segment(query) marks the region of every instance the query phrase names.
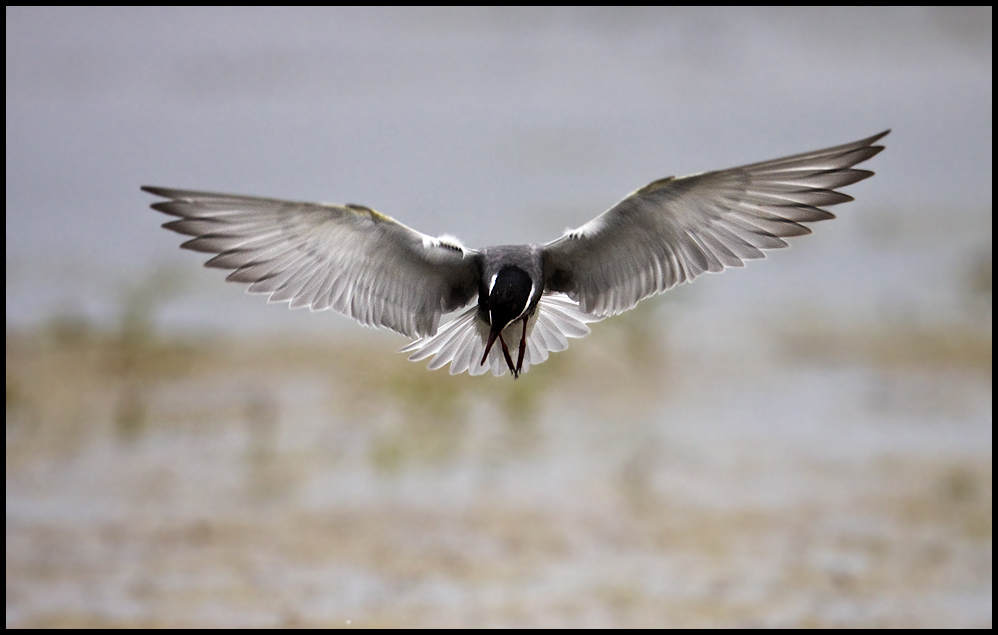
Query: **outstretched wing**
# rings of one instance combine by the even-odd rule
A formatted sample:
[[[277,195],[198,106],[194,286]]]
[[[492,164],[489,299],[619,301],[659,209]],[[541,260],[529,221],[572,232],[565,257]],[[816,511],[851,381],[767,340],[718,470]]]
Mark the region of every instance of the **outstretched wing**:
[[[632,193],[599,217],[544,247],[545,290],[564,292],[579,303],[582,310],[602,317],[626,311],[642,299],[708,272],[718,272],[727,267],[742,266],[745,260],[764,257],[762,250],[788,246],[783,238],[811,233],[803,224],[835,217],[822,208],[854,199],[835,190],[872,176],[873,172],[852,168],[878,154],[884,148],[873,144],[890,132],[886,131],[857,142],[731,169],[658,180]]]
[[[153,209],[180,218],[162,225],[168,229],[193,238],[181,246],[195,251],[216,254],[205,266],[233,270],[227,280],[251,284],[247,292],[267,294],[271,302],[289,302],[291,308],[308,307],[315,311],[331,309],[352,317],[366,325],[385,326],[412,338],[435,334],[441,314],[466,306],[478,293],[479,255],[452,240],[432,238],[363,206],[316,204],[154,187],[142,187],[146,191],[172,200],[152,204]]]

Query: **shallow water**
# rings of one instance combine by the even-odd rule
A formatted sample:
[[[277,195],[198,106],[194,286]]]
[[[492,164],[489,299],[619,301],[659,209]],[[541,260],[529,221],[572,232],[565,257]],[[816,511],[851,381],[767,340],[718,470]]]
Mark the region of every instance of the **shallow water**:
[[[924,358],[919,362],[819,361],[791,347],[771,346],[769,355],[688,355],[662,341],[628,351],[626,338],[642,328],[639,317],[601,330],[519,379],[450,377],[390,355],[394,337],[358,342],[222,341],[124,344],[90,335],[54,345],[52,337],[7,335],[7,626],[49,625],[384,626],[989,626],[991,622],[992,414],[990,347],[976,359]]]

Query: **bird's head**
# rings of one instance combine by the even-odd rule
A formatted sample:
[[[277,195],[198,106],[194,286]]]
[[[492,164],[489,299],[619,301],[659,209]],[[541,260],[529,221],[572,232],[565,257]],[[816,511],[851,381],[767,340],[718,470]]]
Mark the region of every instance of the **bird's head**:
[[[535,290],[535,284],[529,275],[521,268],[509,265],[503,268],[491,279],[487,305],[487,312],[491,328],[482,362],[483,365],[494,343],[504,328],[517,319],[523,316],[529,306],[529,301]]]

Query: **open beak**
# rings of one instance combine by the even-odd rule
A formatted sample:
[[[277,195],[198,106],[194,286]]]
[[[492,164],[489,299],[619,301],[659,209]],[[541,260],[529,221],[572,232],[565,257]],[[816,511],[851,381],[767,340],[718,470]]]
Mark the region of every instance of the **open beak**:
[[[490,333],[482,360],[480,365],[484,365],[488,357],[490,351],[497,338],[498,338],[502,346],[503,355],[510,371],[513,375],[514,379],[518,377],[522,365],[524,350],[524,342],[521,341],[519,363],[514,365],[506,343],[501,334],[503,329],[501,328],[497,330],[493,327]]]
[[[482,359],[480,365],[484,365],[486,360],[493,345],[495,341],[499,336],[501,332],[501,329],[496,329],[493,327],[490,332],[484,354]]]

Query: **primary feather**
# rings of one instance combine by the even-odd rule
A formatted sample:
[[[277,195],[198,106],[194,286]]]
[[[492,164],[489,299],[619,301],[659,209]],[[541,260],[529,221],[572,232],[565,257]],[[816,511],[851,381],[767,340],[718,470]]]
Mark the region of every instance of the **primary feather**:
[[[163,226],[176,232],[194,237],[181,246],[196,251],[218,254],[206,262],[206,266],[232,270],[227,280],[251,284],[248,292],[268,295],[271,302],[288,302],[292,308],[309,307],[315,311],[330,309],[351,316],[366,325],[386,327],[413,338],[436,333],[441,314],[465,307],[478,293],[478,264],[475,252],[446,239],[435,239],[363,206],[303,203],[242,196],[144,186],[144,190],[173,200],[154,204],[152,208],[180,218]]]
[[[884,149],[873,144],[889,131],[853,143],[730,169],[658,180],[632,193],[599,217],[544,246],[546,290],[566,292],[586,312],[605,317],[631,309],[642,299],[708,272],[718,272],[727,267],[742,266],[745,260],[764,257],[763,250],[788,246],[784,238],[811,233],[804,224],[835,217],[822,208],[852,200],[849,196],[834,190],[872,176],[872,172],[852,168]]]

